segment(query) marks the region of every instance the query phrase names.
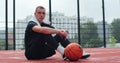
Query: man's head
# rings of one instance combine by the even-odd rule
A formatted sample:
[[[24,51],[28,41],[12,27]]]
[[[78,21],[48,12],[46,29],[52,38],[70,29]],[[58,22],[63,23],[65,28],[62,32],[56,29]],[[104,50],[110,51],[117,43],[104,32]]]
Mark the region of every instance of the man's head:
[[[43,22],[43,18],[44,19],[46,14],[45,9],[43,6],[39,6],[37,7],[36,8],[36,9],[34,13],[34,14],[36,18],[40,23]]]

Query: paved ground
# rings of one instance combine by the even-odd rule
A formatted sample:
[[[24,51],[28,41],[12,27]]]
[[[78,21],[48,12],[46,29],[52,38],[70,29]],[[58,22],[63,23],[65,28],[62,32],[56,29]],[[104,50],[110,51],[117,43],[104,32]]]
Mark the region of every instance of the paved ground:
[[[120,63],[120,48],[88,48],[84,49],[85,51],[91,54],[91,55],[92,56],[87,59],[83,59],[85,60],[81,59],[79,61],[75,62],[64,61],[59,53],[58,53],[55,55],[46,59],[42,60],[27,60],[24,55],[24,50],[15,50],[17,51],[11,50],[0,50],[0,63]]]

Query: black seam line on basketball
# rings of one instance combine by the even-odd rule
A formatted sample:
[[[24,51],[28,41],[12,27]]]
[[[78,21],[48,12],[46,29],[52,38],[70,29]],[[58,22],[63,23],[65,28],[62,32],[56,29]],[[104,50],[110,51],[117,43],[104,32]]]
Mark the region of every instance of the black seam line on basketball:
[[[72,56],[70,52],[71,52],[71,50],[72,46],[68,49],[69,53],[69,57],[71,57],[68,59],[72,60],[70,59]]]
[[[83,56],[83,48],[80,46],[82,53]],[[82,59],[82,56],[81,57]]]
[[[69,57],[70,57],[69,59],[72,57],[70,53],[70,50],[67,51],[69,52]],[[71,48],[70,48],[71,49]]]
[[[81,48],[82,54],[83,56],[83,48],[81,47],[79,45],[79,48]],[[82,59],[82,56],[81,57]]]
[[[78,58],[78,56],[77,56],[73,53],[71,48],[72,48],[71,46],[70,50],[74,56]]]
[[[80,57],[74,54],[76,58],[77,56],[77,58]],[[71,49],[70,49],[72,53],[73,53]]]
[[[70,56],[70,51],[68,49],[65,51],[69,51],[68,52],[64,54],[68,54],[69,55],[67,56],[66,56],[69,60],[69,57],[68,56]]]

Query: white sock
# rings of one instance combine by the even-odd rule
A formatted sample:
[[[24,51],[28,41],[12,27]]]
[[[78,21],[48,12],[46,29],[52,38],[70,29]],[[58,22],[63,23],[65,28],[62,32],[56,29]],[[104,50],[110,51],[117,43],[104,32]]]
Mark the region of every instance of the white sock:
[[[60,44],[57,48],[57,50],[62,56],[64,53],[64,46],[63,48]]]

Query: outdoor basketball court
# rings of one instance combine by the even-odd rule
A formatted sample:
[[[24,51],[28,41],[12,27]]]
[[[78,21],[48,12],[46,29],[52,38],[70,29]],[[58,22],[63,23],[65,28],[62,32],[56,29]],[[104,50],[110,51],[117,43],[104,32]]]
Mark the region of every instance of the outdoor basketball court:
[[[0,50],[0,63],[120,63],[120,48],[85,48],[84,50],[92,55],[91,56],[91,57],[87,59],[80,59],[79,61],[75,62],[64,61],[59,53],[58,53],[55,55],[49,58],[42,60],[27,60],[24,55],[24,50],[14,50],[16,51],[12,50]]]

